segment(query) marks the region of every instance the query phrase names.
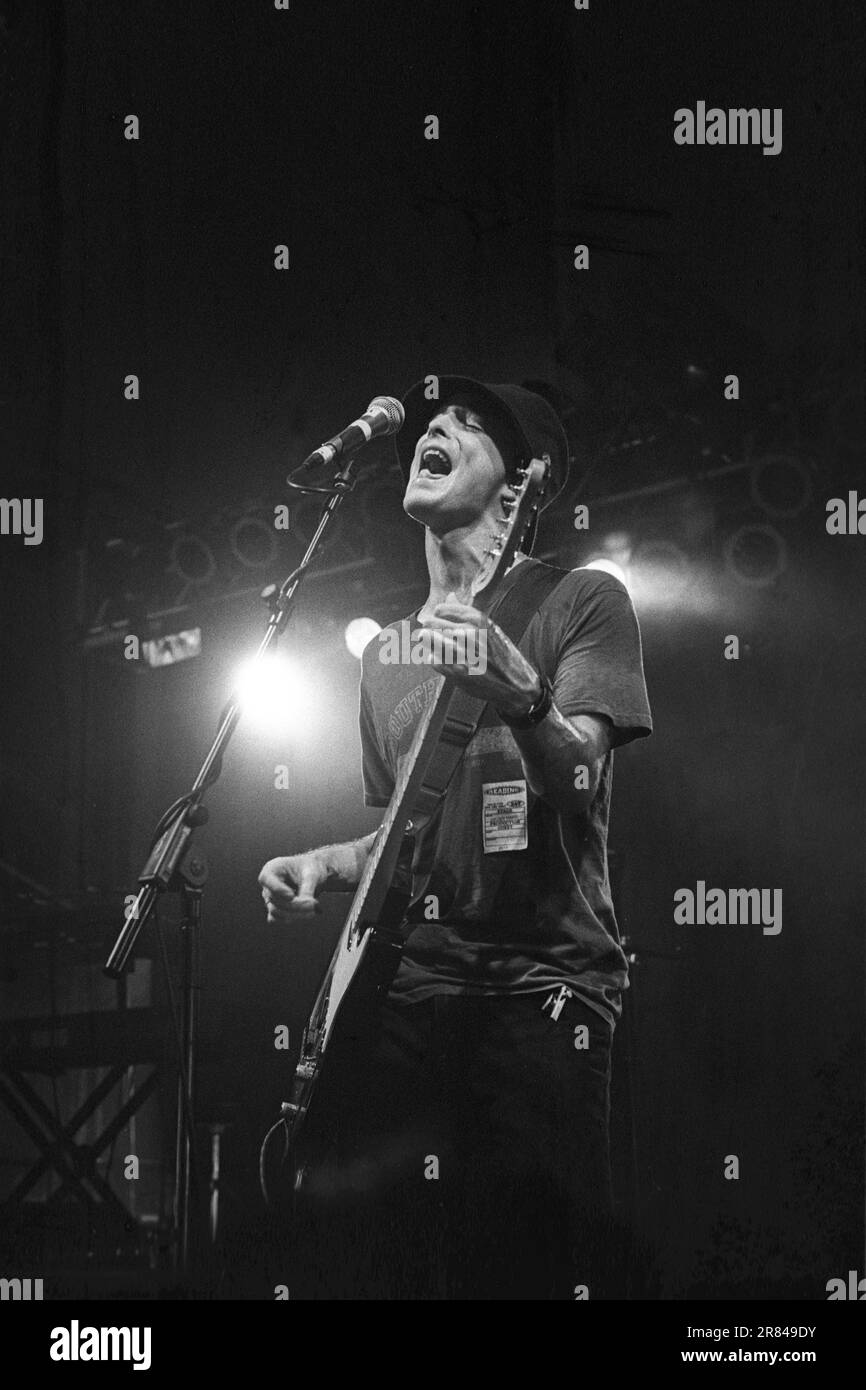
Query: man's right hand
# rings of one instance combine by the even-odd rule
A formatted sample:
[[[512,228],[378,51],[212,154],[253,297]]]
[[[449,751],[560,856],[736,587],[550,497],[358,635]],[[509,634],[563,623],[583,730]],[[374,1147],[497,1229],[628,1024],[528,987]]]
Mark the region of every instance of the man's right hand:
[[[258,879],[267,908],[267,923],[285,924],[302,917],[309,917],[322,911],[316,896],[328,877],[328,870],[324,861],[314,851],[291,856],[273,858],[263,866]]]

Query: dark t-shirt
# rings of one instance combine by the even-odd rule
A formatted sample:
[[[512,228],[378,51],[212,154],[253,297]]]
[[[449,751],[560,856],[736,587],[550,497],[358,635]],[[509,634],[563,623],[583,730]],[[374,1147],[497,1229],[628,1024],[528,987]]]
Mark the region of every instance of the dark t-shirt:
[[[435,816],[418,834],[413,867],[424,894],[409,914],[417,924],[409,937],[391,994],[407,1002],[439,993],[526,993],[568,986],[613,1024],[628,975],[610,895],[606,848],[613,761],[612,751],[605,757],[597,794],[585,816],[564,816],[528,788],[514,736],[488,706],[486,717],[469,744]],[[639,627],[628,592],[617,579],[599,570],[572,570],[533,615],[518,646],[552,688],[561,714],[597,713],[610,720],[613,747],[650,733],[652,724],[643,672]],[[364,651],[360,695],[360,724],[366,804],[386,807],[422,711],[439,684],[427,666],[383,662],[384,644],[375,638]],[[510,586],[534,560],[522,561],[502,581]],[[520,839],[521,818],[527,847],[508,847]]]

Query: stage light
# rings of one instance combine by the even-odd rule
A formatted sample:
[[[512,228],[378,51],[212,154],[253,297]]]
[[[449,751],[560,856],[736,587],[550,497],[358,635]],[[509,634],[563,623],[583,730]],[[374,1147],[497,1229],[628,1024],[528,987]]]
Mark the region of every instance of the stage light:
[[[809,505],[812,495],[812,482],[807,465],[799,458],[783,455],[770,455],[757,460],[753,464],[750,477],[750,488],[752,499],[766,514],[775,519],[793,517],[803,512]]]
[[[239,518],[232,527],[229,533],[229,545],[232,553],[242,566],[249,569],[265,569],[275,563],[278,552],[278,541],[276,532],[273,524],[254,514],[248,514]]]
[[[141,645],[142,654],[147,665],[153,668],[168,666],[200,655],[202,649],[201,628],[197,627],[153,639],[144,640]]]
[[[610,574],[621,582],[627,589],[630,587],[627,571],[614,561],[606,558],[600,557],[590,561],[582,568],[602,571]]]
[[[647,538],[635,547],[630,568],[631,592],[636,608],[645,613],[652,611],[660,613],[689,612],[705,614],[713,610],[713,597],[705,576],[683,548],[674,542],[659,538]]]
[[[632,545],[630,535],[623,531],[615,531],[607,534],[601,542],[601,553],[593,558],[612,562],[627,574],[631,556]]]
[[[727,537],[723,548],[725,568],[739,583],[752,588],[763,588],[772,585],[787,568],[787,546],[783,537],[774,527],[765,524],[749,523],[739,527]]]
[[[193,533],[183,533],[176,536],[172,543],[169,559],[166,569],[166,573],[175,573],[188,586],[197,586],[207,584],[215,575],[217,568],[217,561],[211,546],[203,537]]]
[[[643,577],[645,581],[661,583],[678,588],[683,587],[687,581],[690,564],[686,553],[677,543],[661,539],[651,539],[640,542],[634,553],[633,560],[635,568]]]
[[[244,722],[261,733],[282,735],[293,731],[306,735],[315,724],[318,705],[313,687],[297,660],[278,650],[268,654],[259,661],[252,659],[241,666],[237,674],[235,691],[242,708]]]
[[[359,659],[368,643],[382,630],[380,625],[374,620],[367,617],[353,619],[346,627],[344,636],[347,648],[354,658]]]

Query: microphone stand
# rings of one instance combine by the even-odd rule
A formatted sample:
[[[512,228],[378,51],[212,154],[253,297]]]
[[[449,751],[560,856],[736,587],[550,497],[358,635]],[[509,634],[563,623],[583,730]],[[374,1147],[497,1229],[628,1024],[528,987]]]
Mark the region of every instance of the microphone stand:
[[[237,694],[232,695],[221,716],[218,730],[190,790],[167,808],[157,825],[149,854],[138,879],[140,888],[102,970],[108,977],[119,980],[127,969],[140,932],[153,913],[162,894],[178,891],[182,904],[183,961],[182,972],[182,1032],[177,1039],[179,1072],[176,1126],[174,1225],[174,1261],[184,1277],[190,1270],[191,1211],[190,1194],[194,1173],[194,1091],[197,1019],[201,984],[200,973],[203,887],[208,872],[201,853],[191,854],[194,830],[208,821],[208,810],[203,804],[205,793],[221,774],[223,756],[243,712]],[[271,610],[267,628],[252,663],[253,672],[277,643],[292,614],[297,590],[320,550],[322,538],[347,493],[353,490],[357,480],[351,475],[355,459],[349,455],[335,476],[331,488],[303,488],[299,490],[324,493],[328,497],[301,563],[279,586],[268,586],[262,595]]]

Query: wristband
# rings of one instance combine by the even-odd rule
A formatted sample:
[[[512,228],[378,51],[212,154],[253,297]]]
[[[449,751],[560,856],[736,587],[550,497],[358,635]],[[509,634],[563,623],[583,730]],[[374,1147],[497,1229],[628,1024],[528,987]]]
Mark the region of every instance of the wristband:
[[[497,710],[498,717],[509,727],[520,730],[532,728],[538,724],[546,717],[550,710],[553,702],[553,692],[548,682],[541,676],[542,690],[540,696],[525,713],[515,716],[505,714]]]

